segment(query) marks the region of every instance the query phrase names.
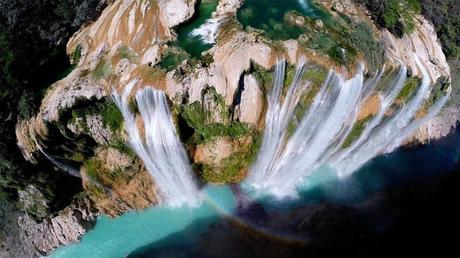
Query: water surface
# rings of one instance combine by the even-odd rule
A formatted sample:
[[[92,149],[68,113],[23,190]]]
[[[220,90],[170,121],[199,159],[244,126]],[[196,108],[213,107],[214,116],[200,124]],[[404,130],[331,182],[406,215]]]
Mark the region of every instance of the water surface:
[[[269,1],[261,0],[245,0],[244,3],[236,15],[238,19],[246,29],[250,27],[264,31],[264,34],[270,38],[278,40],[294,39],[301,35],[305,30],[286,21],[285,16],[289,11],[295,11],[303,15],[318,19],[323,18],[326,14],[311,3],[311,0],[273,0]]]
[[[183,24],[179,25],[176,31],[178,35],[177,40],[177,45],[188,53],[193,57],[200,57],[203,52],[211,48],[212,44],[207,43],[202,40],[199,36],[193,36],[192,33],[193,31],[203,25],[207,20],[211,18],[212,14],[216,9],[218,4],[218,0],[201,0],[201,2],[197,5],[195,14],[193,18],[187,22]]]

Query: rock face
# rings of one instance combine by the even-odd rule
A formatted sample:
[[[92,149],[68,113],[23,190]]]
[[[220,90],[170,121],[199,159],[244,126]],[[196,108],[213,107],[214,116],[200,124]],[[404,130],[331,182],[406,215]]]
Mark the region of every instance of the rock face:
[[[387,56],[390,60],[396,64],[400,62],[404,63],[413,73],[415,75],[420,75],[420,72],[416,65],[414,57],[412,53],[416,52],[420,60],[427,69],[433,84],[440,76],[444,76],[450,79],[450,69],[443,52],[433,25],[428,22],[425,18],[418,16],[414,32],[401,38],[397,38],[387,30],[382,31],[381,39],[385,45]]]
[[[36,249],[43,254],[48,254],[60,245],[65,245],[77,242],[82,235],[89,229],[96,218],[97,214],[91,207],[90,202],[85,202],[72,207],[68,207],[62,211],[59,215],[53,218],[37,223],[27,215],[21,216],[18,219],[18,223],[21,227],[20,237],[27,241],[31,241]]]
[[[185,123],[181,113],[186,105],[196,103],[205,110],[204,128],[191,128],[196,131],[202,130],[201,140],[194,145],[187,142],[191,159],[196,163],[208,168],[207,172],[220,178],[226,171],[225,165],[232,164],[233,183],[241,179],[250,165],[238,163],[239,159],[245,159],[255,141],[251,135],[238,135],[232,123],[242,123],[247,131],[259,133],[262,128],[267,95],[254,69],[270,70],[278,57],[286,58],[290,64],[295,64],[300,56],[308,52],[312,63],[318,62],[322,66],[351,73],[345,66],[317,61],[323,58],[312,49],[304,50],[296,39],[276,42],[266,39],[261,33],[251,29],[245,30],[236,22],[236,12],[242,4],[243,0],[221,0],[211,18],[219,24],[215,45],[203,54],[201,60],[187,60],[167,71],[159,67],[171,49],[167,44],[176,40],[175,27],[193,17],[196,0],[164,0],[150,1],[116,0],[106,8],[95,22],[81,28],[68,42],[67,51],[77,66],[68,76],[52,85],[42,101],[38,114],[29,120],[18,123],[16,130],[18,144],[27,160],[34,162],[40,153],[42,139],[51,138],[49,125],[59,125],[60,130],[68,130],[72,137],[87,135],[98,145],[89,156],[78,162],[83,163],[81,170],[82,183],[88,198],[82,203],[73,204],[65,209],[57,216],[37,223],[28,215],[19,216],[21,239],[43,254],[48,253],[58,246],[75,242],[85,231],[98,212],[116,216],[127,211],[143,209],[158,203],[155,186],[139,159],[129,153],[122,127],[114,129],[106,125],[102,113],[74,117],[64,125],[60,124],[65,112],[70,113],[84,102],[110,100],[110,94],[114,91],[121,92],[129,81],[138,80],[140,87],[154,87],[165,91],[171,102],[173,116],[179,126]],[[374,25],[372,29],[385,45],[387,66],[397,66],[404,62],[414,76],[420,74],[411,53],[416,52],[429,72],[433,84],[441,75],[450,78],[450,71],[432,26],[422,17],[418,17],[413,33],[398,39],[387,31],[379,31]],[[440,116],[429,121],[416,135],[417,140],[423,143],[446,135],[460,117],[458,109],[453,108],[447,110]],[[321,4],[331,9],[332,14],[344,13],[372,24],[365,10],[352,4],[349,0],[341,1],[321,0]],[[381,104],[378,96],[372,95],[362,104],[357,120],[362,120],[377,113]],[[200,113],[193,109],[186,122],[191,123],[202,118]],[[300,26],[307,23],[306,18],[292,15],[292,22]],[[213,96],[203,93],[212,87],[223,103],[214,102]],[[25,189],[19,197],[26,198],[34,194],[34,189]],[[319,30],[326,25],[317,20],[312,26]],[[28,208],[34,208],[34,204],[24,202]],[[142,120],[138,116],[139,127],[143,128]],[[137,110],[134,100],[131,109]],[[235,134],[230,137],[222,133]]]
[[[0,257],[39,257],[49,254],[59,246],[70,244],[77,242],[85,232],[91,228],[99,213],[93,208],[93,204],[87,199],[82,198],[60,212],[57,216],[37,222],[28,214],[16,211],[13,209],[5,210],[4,216],[9,217],[0,219],[11,224],[6,227],[1,226],[5,230],[0,251]]]
[[[236,106],[236,114],[239,120],[243,122],[257,126],[259,123],[262,117],[264,98],[263,93],[257,83],[256,79],[251,75],[246,75],[243,82],[244,84],[244,88],[242,93],[241,100],[240,104]]]
[[[437,116],[431,119],[421,127],[418,130],[415,134],[409,141],[411,141],[423,144],[428,143],[432,141],[438,140],[446,136],[454,130],[457,126],[460,120],[460,109],[457,107],[449,107],[444,110]]]
[[[36,217],[37,216],[41,219],[45,218],[49,213],[48,206],[46,199],[43,194],[36,187],[32,185],[28,185],[24,190],[20,190],[18,191],[18,195],[19,201],[23,207],[24,210],[28,211],[33,209],[36,212],[34,212]]]
[[[107,126],[103,124],[102,117],[99,115],[89,115],[85,117],[86,119],[86,123],[89,132],[92,137],[98,144],[105,145],[111,142],[112,134],[111,130]]]
[[[86,168],[82,168],[81,172],[82,176],[84,189],[89,193],[89,197],[94,203],[93,205],[100,211],[110,216],[116,216],[125,212],[133,210],[141,210],[151,206],[158,202],[153,184],[148,172],[143,169],[138,161],[133,161],[133,158],[121,153],[117,150],[112,148],[101,148],[96,151],[95,157],[92,161],[92,166]]]

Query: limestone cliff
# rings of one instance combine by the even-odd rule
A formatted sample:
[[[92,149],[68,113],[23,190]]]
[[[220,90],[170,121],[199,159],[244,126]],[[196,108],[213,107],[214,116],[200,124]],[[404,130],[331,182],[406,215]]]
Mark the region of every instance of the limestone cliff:
[[[330,69],[351,77],[363,64],[368,78],[389,74],[402,63],[408,67],[414,80],[421,75],[414,61],[413,52],[417,53],[423,66],[428,70],[432,86],[444,77],[446,85],[450,83],[450,70],[431,24],[419,15],[415,22],[415,31],[401,38],[375,26],[364,8],[347,1],[322,0],[317,3],[349,36],[359,26],[369,27],[368,43],[375,47],[375,60],[369,59],[358,46],[352,60],[343,48],[336,47],[335,57],[313,44],[316,34],[328,35],[330,41],[341,40],[352,47],[354,43],[340,39],[334,26],[294,13],[286,14],[286,20],[308,31],[296,39],[280,40],[270,39],[262,31],[252,28],[244,28],[237,19],[237,12],[244,2],[240,0],[220,0],[211,17],[218,25],[217,33],[210,35],[215,44],[203,51],[200,58],[191,58],[188,54],[170,69],[162,67],[169,55],[186,52],[176,44],[181,25],[195,17],[197,4],[195,0],[116,0],[105,9],[96,21],[81,28],[67,43],[67,52],[76,66],[71,73],[48,89],[36,116],[27,121],[21,121],[16,128],[18,143],[26,159],[33,162],[47,152],[77,164],[78,174],[92,207],[105,214],[116,216],[126,211],[143,209],[158,202],[153,181],[149,177],[142,163],[129,148],[122,118],[111,99],[112,91],[121,92],[129,82],[137,81],[134,91],[144,87],[153,87],[165,91],[169,98],[174,120],[197,174],[202,181],[217,183],[239,182],[243,179],[256,153],[264,123],[267,93],[272,84],[271,69],[277,59],[284,58],[288,61],[287,79],[293,76],[293,65],[298,62],[300,56],[306,56],[311,72],[305,76],[313,92],[304,98],[301,113],[305,111]],[[35,224],[27,217],[21,218],[34,238],[52,231],[51,238],[33,244],[42,252],[48,252],[58,245],[75,242],[84,231],[78,218],[81,214],[69,208],[57,217]],[[425,142],[429,138],[445,135],[458,120],[446,113],[429,121],[418,136],[419,141]],[[361,122],[373,116],[382,104],[375,93],[359,103],[357,118]],[[132,110],[136,111],[136,104],[131,93]],[[137,123],[143,128],[142,121],[137,113]],[[56,231],[59,225],[63,231],[69,228],[69,233]],[[449,109],[454,114],[458,109]],[[72,147],[65,146],[68,141]]]

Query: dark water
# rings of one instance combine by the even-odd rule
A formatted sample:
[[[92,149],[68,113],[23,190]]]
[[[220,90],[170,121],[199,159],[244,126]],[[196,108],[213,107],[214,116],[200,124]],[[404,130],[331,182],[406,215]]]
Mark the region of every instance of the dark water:
[[[84,236],[80,244],[59,248],[51,257],[236,257],[387,257],[395,254],[418,255],[436,250],[440,254],[450,251],[456,246],[456,240],[448,235],[457,232],[459,214],[457,207],[459,192],[460,129],[442,140],[414,148],[401,148],[392,153],[374,159],[346,180],[340,180],[328,174],[327,168],[320,169],[321,174],[308,179],[315,184],[305,185],[298,200],[284,201],[282,206],[272,200],[251,201],[239,185],[233,186],[231,191],[228,187],[207,187],[204,191],[207,197],[200,207],[175,209],[156,207],[143,211],[128,213],[114,220],[102,216],[98,221],[95,228]]]
[[[459,213],[455,207],[460,193],[459,183],[460,137],[460,129],[440,141],[414,148],[401,148],[394,152],[374,159],[346,180],[335,180],[331,177],[322,177],[316,185],[305,189],[301,194],[301,198],[280,206],[265,200],[258,202],[245,202],[244,194],[234,187],[234,192],[239,204],[232,217],[224,217],[208,226],[206,231],[191,236],[194,240],[193,244],[186,246],[169,245],[162,248],[154,244],[147,245],[132,252],[130,257],[299,257],[387,257],[393,255],[425,256],[434,250],[438,255],[446,254],[456,247],[456,238],[451,238],[448,233],[456,233],[459,225],[458,220]],[[173,243],[182,233],[178,232],[155,243]],[[188,226],[188,231],[201,226],[204,221],[197,221]]]

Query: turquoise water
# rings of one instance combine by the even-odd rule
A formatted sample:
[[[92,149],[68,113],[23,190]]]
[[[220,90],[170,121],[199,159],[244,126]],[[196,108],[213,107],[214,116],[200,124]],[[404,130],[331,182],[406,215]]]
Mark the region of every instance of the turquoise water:
[[[209,186],[203,189],[207,198],[199,208],[191,208],[171,209],[159,207],[126,214],[116,219],[110,219],[104,216],[98,219],[95,228],[87,233],[79,244],[59,248],[51,257],[90,257],[100,258],[107,257],[113,258],[124,257],[148,250],[159,250],[170,248],[185,248],[192,245],[209,230],[210,225],[219,221],[223,215],[231,215],[235,213],[237,204],[236,198],[229,187],[221,187]],[[413,149],[399,149],[393,153],[375,158],[358,171],[348,178],[340,180],[335,176],[335,172],[326,165],[305,179],[304,184],[299,187],[299,198],[278,202],[266,197],[260,198],[257,202],[263,205],[267,212],[294,209],[292,208],[325,202],[344,204],[351,204],[360,202],[379,191],[419,181],[427,180],[444,172],[451,171],[460,159],[460,131],[436,143],[430,144]]]
[[[285,20],[285,15],[291,11],[295,11],[303,15],[318,19],[324,17],[325,13],[313,5],[310,0],[273,0],[269,1],[261,0],[246,0],[240,9],[237,14],[237,18],[246,29],[250,27],[263,30],[266,36],[273,39],[282,40],[298,38],[304,31],[303,29],[290,23]]]
[[[201,0],[197,8],[197,12],[193,18],[189,21],[183,24],[179,25],[176,31],[178,35],[177,40],[177,45],[188,53],[193,57],[200,57],[203,52],[211,48],[213,44],[207,44],[202,41],[198,36],[192,36],[190,35],[193,30],[199,27],[204,24],[207,19],[211,18],[212,14],[216,9],[218,2],[217,0]]]
[[[111,219],[105,216],[100,217],[97,221],[95,228],[87,233],[83,238],[79,244],[72,245],[60,248],[49,256],[55,258],[76,258],[80,257],[91,258],[110,258],[125,257],[135,250],[148,245],[151,248],[162,248],[170,246],[190,245],[197,236],[206,231],[208,226],[219,219],[224,214],[231,214],[235,207],[236,203],[229,187],[207,187],[203,190],[206,195],[205,201],[198,208],[191,208],[185,207],[178,209],[173,209],[162,207],[150,208],[143,211],[127,213],[115,219]],[[155,242],[164,238],[175,233],[174,241],[168,242],[163,241],[156,247]],[[197,221],[201,221],[200,226],[188,228]]]

